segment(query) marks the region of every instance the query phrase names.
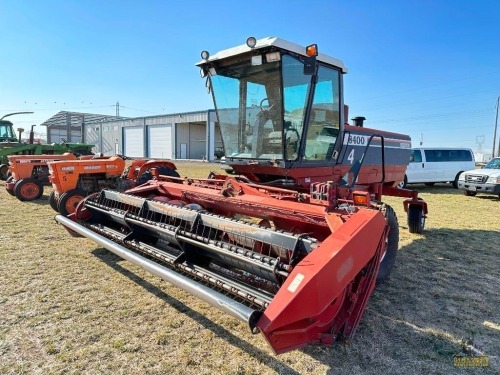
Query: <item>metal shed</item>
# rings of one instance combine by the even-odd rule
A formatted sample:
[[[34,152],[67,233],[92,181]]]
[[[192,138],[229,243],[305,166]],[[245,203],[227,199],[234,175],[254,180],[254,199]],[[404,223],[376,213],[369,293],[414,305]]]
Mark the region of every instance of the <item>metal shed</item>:
[[[83,126],[84,142],[96,144],[96,151],[108,155],[122,154],[133,158],[185,159],[214,160],[216,148],[223,147],[214,109],[202,111],[123,119],[105,119],[92,123],[85,122]]]
[[[47,126],[47,143],[60,143],[65,141],[75,143],[82,142],[82,131],[85,126],[90,126],[97,123],[110,120],[123,119],[124,117],[111,116],[107,115],[96,114],[64,111],[60,111],[49,119],[42,123],[41,126]],[[88,143],[92,144],[94,142],[89,142],[85,140]]]

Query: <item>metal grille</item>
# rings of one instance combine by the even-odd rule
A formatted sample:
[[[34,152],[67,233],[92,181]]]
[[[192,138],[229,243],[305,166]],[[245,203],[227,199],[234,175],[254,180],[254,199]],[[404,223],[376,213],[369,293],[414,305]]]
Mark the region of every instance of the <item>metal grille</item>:
[[[488,177],[488,176],[472,174],[466,174],[465,177],[465,181],[468,183],[474,183],[483,184],[487,181]]]

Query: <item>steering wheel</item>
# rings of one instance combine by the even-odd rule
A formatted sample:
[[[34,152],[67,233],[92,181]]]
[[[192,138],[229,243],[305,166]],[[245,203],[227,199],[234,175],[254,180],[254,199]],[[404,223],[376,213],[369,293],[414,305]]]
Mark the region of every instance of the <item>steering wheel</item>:
[[[269,105],[269,101],[267,97],[263,99],[260,102],[259,106],[261,111],[265,111],[267,110],[263,108],[263,103],[267,101]]]

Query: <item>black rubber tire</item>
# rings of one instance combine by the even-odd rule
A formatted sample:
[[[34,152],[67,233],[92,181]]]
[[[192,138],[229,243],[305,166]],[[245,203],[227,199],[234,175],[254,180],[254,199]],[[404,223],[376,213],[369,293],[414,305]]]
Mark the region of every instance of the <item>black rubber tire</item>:
[[[425,183],[423,184],[430,187],[435,185],[435,182],[427,182]]]
[[[85,191],[80,189],[72,189],[62,194],[59,198],[58,207],[58,211],[61,215],[66,216],[74,212],[79,202],[84,199],[87,195]]]
[[[55,192],[56,191],[52,190],[49,195],[48,201],[50,206],[54,211],[59,212],[58,209],[58,203],[59,201],[55,194]]]
[[[463,171],[462,171],[458,173],[455,178],[454,181],[451,182],[452,186],[454,189],[458,189],[458,180],[461,173],[463,173]]]
[[[477,194],[477,192],[467,191],[469,190],[464,190],[464,195],[467,196],[476,196]]]
[[[10,195],[15,196],[13,189],[8,189],[6,186],[6,190]],[[14,177],[10,176],[6,179],[6,183],[10,183],[13,179],[13,178]]]
[[[423,233],[425,225],[425,218],[423,212],[423,207],[414,203],[413,205],[409,205],[408,210],[407,216],[409,232],[419,234]]]
[[[7,164],[0,164],[0,179],[2,180],[6,180],[8,176],[7,177],[9,170],[9,165]]]
[[[407,187],[407,178],[405,174],[404,179],[404,180],[399,182],[396,186],[397,188],[404,189]]]
[[[38,199],[43,195],[43,186],[41,182],[36,179],[32,178],[24,178],[26,179],[21,179],[17,181],[14,187],[13,191],[15,196],[21,201],[30,201]]]
[[[383,213],[390,228],[389,235],[388,235],[386,252],[381,261],[376,279],[376,286],[381,284],[388,279],[391,273],[393,267],[395,263],[398,251],[399,241],[399,227],[397,217],[392,207],[388,205],[384,204],[381,209],[382,214]]]

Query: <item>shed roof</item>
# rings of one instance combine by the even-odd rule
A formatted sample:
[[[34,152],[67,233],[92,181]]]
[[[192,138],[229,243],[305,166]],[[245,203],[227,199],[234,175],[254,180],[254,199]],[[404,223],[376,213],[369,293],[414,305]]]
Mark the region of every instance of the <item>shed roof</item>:
[[[89,113],[85,113],[65,111],[61,111],[56,114],[47,120],[42,123],[41,126],[54,127],[66,127],[70,121],[71,127],[81,127],[82,123],[89,124],[97,123],[103,121],[110,121],[124,119],[128,119],[128,117],[115,116],[98,114]]]

